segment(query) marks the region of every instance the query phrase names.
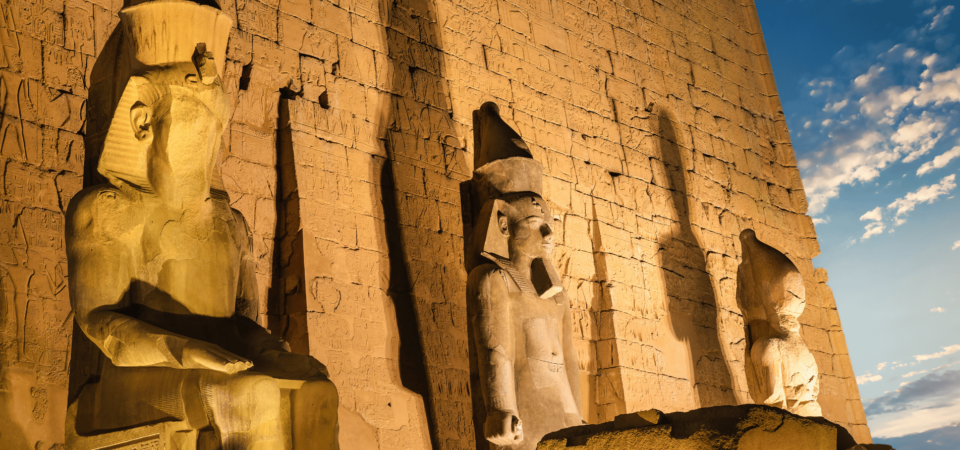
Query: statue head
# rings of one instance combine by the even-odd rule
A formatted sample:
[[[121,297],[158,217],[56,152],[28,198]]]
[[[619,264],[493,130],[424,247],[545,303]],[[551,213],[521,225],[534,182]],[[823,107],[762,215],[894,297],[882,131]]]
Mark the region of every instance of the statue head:
[[[230,116],[229,104],[221,82],[217,60],[222,61],[230,22],[222,12],[213,8],[185,1],[141,3],[121,11],[124,35],[137,67],[136,73],[126,84],[108,130],[98,171],[116,186],[127,185],[144,192],[156,194],[170,205],[177,206],[188,196],[207,197],[221,142],[221,136]],[[185,20],[188,27],[201,27],[204,31],[195,32],[183,26]],[[209,39],[210,44],[196,39]]]
[[[517,133],[503,121],[495,103],[485,103],[474,115],[476,151],[474,177],[472,181],[474,197],[482,207],[474,216],[474,248],[482,256],[506,269],[522,289],[544,298],[552,297],[563,289],[551,261],[554,235],[552,214],[542,195],[543,166],[531,157],[527,146]]]

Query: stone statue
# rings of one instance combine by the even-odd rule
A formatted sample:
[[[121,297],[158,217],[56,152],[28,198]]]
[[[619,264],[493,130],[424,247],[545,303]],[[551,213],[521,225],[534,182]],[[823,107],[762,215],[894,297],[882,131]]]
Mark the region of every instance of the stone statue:
[[[737,300],[746,324],[746,372],[752,399],[757,403],[777,407],[802,416],[823,416],[817,400],[819,389],[819,372],[815,359],[799,334],[800,326],[798,319],[805,306],[805,291],[803,279],[798,269],[784,254],[758,240],[754,231],[747,229],[740,234],[743,260],[738,269],[737,282]]]
[[[570,306],[552,262],[553,235],[552,214],[541,195],[543,166],[532,158],[524,140],[500,118],[496,104],[486,102],[474,115],[475,151],[475,173],[470,185],[469,213],[473,230],[468,239],[468,310],[476,352],[476,361],[485,409],[482,420],[484,437],[497,449],[534,449],[545,434],[567,427],[582,424],[577,356],[573,344]]]
[[[98,170],[111,183],[88,188],[73,198],[68,208],[66,236],[70,275],[70,299],[79,327],[105,354],[98,384],[80,395],[76,428],[88,434],[166,421],[184,421],[214,442],[210,447],[228,449],[282,449],[292,438],[281,431],[280,415],[292,416],[293,448],[338,449],[337,392],[324,366],[313,357],[290,353],[288,345],[257,324],[258,303],[251,235],[243,216],[231,207],[224,191],[210,188],[219,181],[218,158],[221,136],[230,119],[229,104],[220,78],[231,21],[220,10],[186,1],[160,0],[123,8],[120,13],[123,37],[134,58],[134,74],[126,85],[109,127]],[[287,405],[282,405],[281,388],[294,388]]]

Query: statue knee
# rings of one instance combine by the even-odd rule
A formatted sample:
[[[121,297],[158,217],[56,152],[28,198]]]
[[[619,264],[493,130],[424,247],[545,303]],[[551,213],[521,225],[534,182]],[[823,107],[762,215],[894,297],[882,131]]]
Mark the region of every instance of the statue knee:
[[[315,378],[305,382],[301,388],[295,391],[294,395],[298,404],[305,406],[309,405],[310,408],[330,410],[335,412],[338,406],[338,391],[333,382],[325,378]]]
[[[215,422],[227,422],[237,425],[241,428],[254,427],[262,423],[274,420],[279,416],[279,412],[281,400],[280,391],[276,381],[271,377],[254,373],[242,372],[232,375],[219,374],[201,385],[207,405],[212,414]]]

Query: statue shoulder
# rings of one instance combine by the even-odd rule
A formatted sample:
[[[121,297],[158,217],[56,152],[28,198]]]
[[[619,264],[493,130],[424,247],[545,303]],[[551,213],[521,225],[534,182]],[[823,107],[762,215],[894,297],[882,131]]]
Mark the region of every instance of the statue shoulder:
[[[506,294],[508,290],[504,271],[498,266],[492,263],[488,263],[475,267],[470,273],[468,279],[468,295],[475,298],[496,293]]]
[[[85,240],[90,238],[101,239],[102,235],[109,237],[114,237],[128,230],[136,220],[137,202],[122,191],[111,185],[105,184],[86,188],[73,197],[68,206],[66,214],[67,234],[68,240]]]
[[[481,283],[487,283],[493,280],[503,280],[504,272],[497,264],[487,263],[478,266],[471,270],[468,279],[468,284],[473,285],[478,285]]]

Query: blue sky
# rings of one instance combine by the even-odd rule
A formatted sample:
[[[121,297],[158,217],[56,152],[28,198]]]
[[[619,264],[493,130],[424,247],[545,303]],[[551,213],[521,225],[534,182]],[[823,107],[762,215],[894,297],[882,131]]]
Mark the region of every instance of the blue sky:
[[[960,0],[769,0],[756,2],[810,206],[809,214],[815,219],[822,252],[813,263],[828,270],[875,442],[891,444],[900,449],[960,449],[960,350],[960,220],[960,197],[956,197],[960,157]]]

